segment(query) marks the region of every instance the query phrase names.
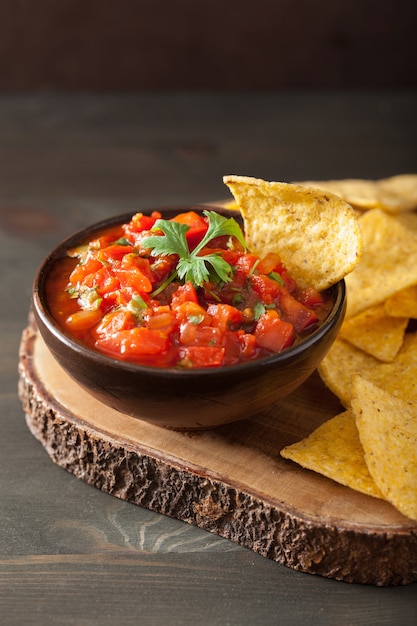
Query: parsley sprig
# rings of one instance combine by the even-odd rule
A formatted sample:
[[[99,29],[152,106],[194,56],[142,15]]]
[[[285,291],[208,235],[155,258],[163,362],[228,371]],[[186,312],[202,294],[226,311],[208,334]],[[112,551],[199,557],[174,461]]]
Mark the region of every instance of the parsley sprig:
[[[165,234],[149,236],[142,241],[142,245],[152,250],[151,254],[155,256],[177,254],[179,258],[176,268],[176,274],[180,280],[190,281],[197,287],[201,286],[211,277],[224,282],[229,282],[232,278],[233,269],[230,264],[226,262],[218,252],[201,255],[200,253],[212,240],[220,236],[233,236],[246,248],[244,237],[241,228],[235,219],[225,217],[213,211],[203,211],[204,215],[208,218],[208,229],[202,241],[190,252],[186,236],[190,226],[173,221],[160,219],[156,221],[153,230],[160,230]]]

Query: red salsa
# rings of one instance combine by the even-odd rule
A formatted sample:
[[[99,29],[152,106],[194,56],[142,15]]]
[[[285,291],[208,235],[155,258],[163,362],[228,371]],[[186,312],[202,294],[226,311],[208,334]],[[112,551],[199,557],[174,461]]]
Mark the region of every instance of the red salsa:
[[[278,353],[293,345],[317,328],[328,315],[332,305],[331,297],[312,288],[299,288],[274,252],[260,258],[246,249],[241,229],[233,218],[226,218],[210,211],[199,213],[191,211],[178,215],[170,220],[163,220],[157,211],[148,216],[137,212],[129,222],[101,233],[95,239],[72,251],[57,266],[48,287],[49,305],[54,316],[66,331],[96,350],[116,358],[135,363],[161,367],[189,368],[216,367],[241,363]]]

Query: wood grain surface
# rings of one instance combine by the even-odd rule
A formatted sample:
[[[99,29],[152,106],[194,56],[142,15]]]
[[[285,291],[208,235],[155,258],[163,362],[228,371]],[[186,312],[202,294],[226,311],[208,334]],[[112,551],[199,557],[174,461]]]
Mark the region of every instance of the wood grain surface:
[[[298,570],[350,582],[380,585],[406,584],[417,580],[417,524],[399,513],[387,502],[358,493],[281,458],[279,452],[285,446],[304,437],[325,420],[336,414],[340,408],[336,400],[325,388],[318,376],[313,376],[295,392],[268,411],[248,420],[201,432],[178,432],[158,427],[118,412],[105,406],[85,392],[57,365],[32,322],[23,334],[20,355],[20,393],[31,432],[39,439],[54,462],[88,483],[118,497],[211,531],[278,562]]]

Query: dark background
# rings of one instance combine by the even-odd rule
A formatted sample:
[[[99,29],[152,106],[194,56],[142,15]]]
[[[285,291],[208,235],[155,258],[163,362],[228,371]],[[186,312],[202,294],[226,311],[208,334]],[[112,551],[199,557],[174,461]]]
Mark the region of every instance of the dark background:
[[[204,89],[219,90],[258,89],[348,89],[413,88],[417,86],[417,1],[408,0],[193,0],[0,0],[0,91],[45,90],[143,90]]]

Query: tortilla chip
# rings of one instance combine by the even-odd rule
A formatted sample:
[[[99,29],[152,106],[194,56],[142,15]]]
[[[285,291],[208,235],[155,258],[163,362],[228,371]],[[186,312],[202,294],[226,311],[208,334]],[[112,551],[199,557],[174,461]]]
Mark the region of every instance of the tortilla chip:
[[[337,195],[353,206],[363,210],[378,208],[390,213],[396,213],[414,210],[417,206],[417,174],[402,174],[397,176],[376,180],[348,179],[321,181],[305,181],[298,184],[305,186],[319,188]]]
[[[327,388],[335,394],[339,399],[342,405],[346,408],[350,407],[351,397],[351,381],[353,374],[365,371],[368,373],[380,363],[376,358],[368,354],[344,340],[340,339],[336,339],[326,356],[320,364],[318,370],[320,376]]]
[[[377,182],[377,191],[380,207],[387,212],[395,213],[405,211],[410,211],[417,208],[417,174],[405,174],[383,179]]]
[[[417,210],[412,212],[408,212],[400,213],[395,216],[398,221],[406,228],[410,231],[417,233]]]
[[[337,196],[326,192],[280,182],[268,182],[258,179],[240,176],[225,176],[223,180],[230,189],[238,205],[244,219],[246,237],[250,250],[262,256],[269,252],[277,252],[289,272],[301,287],[313,286],[320,290],[326,289],[337,282],[354,269],[361,255],[361,236],[356,215],[352,208]]]
[[[361,374],[368,380],[379,386],[395,397],[401,398],[406,401],[417,402],[417,333],[406,333],[402,346],[394,360],[389,363],[383,363],[370,355],[341,339],[337,339],[320,365],[318,371],[324,383],[339,399],[343,406],[348,409],[351,405],[352,381],[355,374]]]
[[[411,232],[393,217],[378,209],[374,209],[362,215],[359,221],[362,234],[363,248],[363,254],[360,262],[353,272],[346,276],[346,281],[348,300],[346,317],[353,317],[362,311],[383,301],[401,289],[417,284],[417,233]]]
[[[353,413],[349,411],[345,411],[324,423],[305,439],[281,450],[281,454],[284,458],[292,460],[303,467],[321,474],[341,484],[371,496],[382,498],[382,494],[376,485],[368,470]]]
[[[352,404],[361,443],[364,451],[366,464],[372,477],[383,496],[401,512],[412,519],[417,521],[417,404],[395,398],[381,388],[374,385],[360,376],[355,376],[353,381]]]
[[[402,345],[406,328],[408,324],[408,317],[391,317],[387,315],[385,305],[381,304],[370,308],[354,317],[344,321],[340,333],[341,337],[381,361],[386,362],[392,361],[398,352]]]
[[[404,338],[403,345],[396,357],[391,363],[379,363],[369,372],[362,370],[361,374],[376,385],[381,387],[390,394],[406,401],[413,402],[417,401],[417,333],[407,333]]]
[[[386,314],[392,317],[405,317],[417,319],[417,285],[412,285],[412,286],[404,289],[396,293],[385,301],[384,306]]]
[[[348,179],[321,181],[309,181],[299,182],[300,185],[314,188],[318,188],[333,193],[337,195],[353,206],[362,209],[380,208],[375,182],[376,181],[355,179]]]

